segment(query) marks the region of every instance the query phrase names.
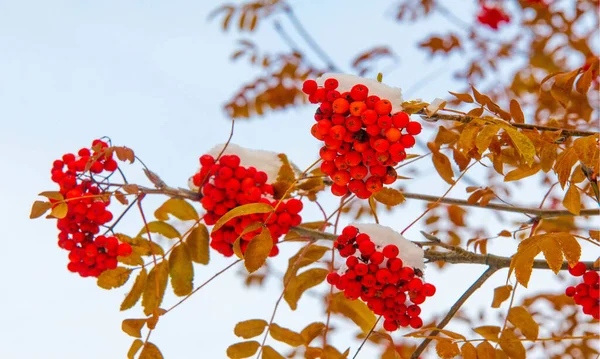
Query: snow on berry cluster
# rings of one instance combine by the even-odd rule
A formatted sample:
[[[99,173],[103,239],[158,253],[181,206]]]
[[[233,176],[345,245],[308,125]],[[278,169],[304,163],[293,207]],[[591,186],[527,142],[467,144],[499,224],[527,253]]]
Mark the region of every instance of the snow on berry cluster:
[[[570,286],[566,288],[565,294],[574,299],[575,303],[581,306],[584,314],[592,316],[596,320],[600,319],[600,301],[599,290],[600,286],[599,279],[600,277],[598,272],[594,270],[588,270],[583,262],[579,262],[573,267],[569,267],[569,273],[575,277],[582,277],[583,282],[575,286]]]
[[[244,254],[251,239],[261,232],[261,228],[246,233],[242,233],[248,226],[255,222],[264,223],[270,231],[274,244],[278,243],[279,238],[288,232],[291,226],[295,226],[301,223],[302,219],[299,214],[303,207],[302,201],[295,199],[277,201],[272,199],[273,187],[268,183],[269,177],[266,172],[258,170],[252,166],[246,167],[241,165],[240,156],[233,154],[225,154],[216,160],[211,154],[206,154],[200,157],[201,170],[192,177],[192,187],[200,190],[202,195],[201,204],[207,212],[204,217],[205,225],[213,225],[224,215],[231,210],[242,205],[262,202],[270,205],[277,210],[273,213],[257,213],[233,218],[211,234],[210,247],[227,257],[234,255],[233,246],[236,239],[240,236],[240,249]],[[274,257],[279,252],[278,247],[274,245],[269,255]],[[269,163],[256,161],[264,165]]]
[[[106,155],[101,152],[109,146],[104,141],[96,140],[92,142],[92,150],[85,148],[80,149],[76,155],[71,153],[63,155],[61,159],[55,160],[51,172],[51,180],[59,185],[59,191],[66,201],[68,208],[67,216],[57,220],[57,226],[60,231],[58,245],[69,252],[69,263],[67,267],[70,271],[78,273],[83,277],[97,277],[107,269],[113,269],[117,267],[117,256],[126,257],[130,255],[132,250],[130,245],[126,243],[120,243],[116,237],[110,236],[98,235],[101,226],[105,225],[113,219],[113,215],[107,208],[110,203],[110,199],[101,197],[105,190],[91,178],[84,175],[88,167],[91,174],[113,173],[117,168],[117,162],[112,158],[112,154]],[[49,200],[56,203],[56,199]]]
[[[393,183],[397,176],[394,166],[406,158],[405,149],[415,145],[415,136],[421,132],[421,126],[418,122],[410,121],[408,114],[401,112],[401,91],[375,81],[349,75],[327,74],[317,80],[305,80],[302,91],[307,94],[311,103],[320,104],[314,117],[317,122],[311,129],[312,136],[325,143],[320,150],[320,156],[323,160],[320,170],[334,181],[331,190],[334,195],[343,196],[350,191],[358,197],[364,199],[381,190],[384,185]],[[317,81],[322,82],[321,87]]]
[[[343,292],[348,299],[355,300],[362,299],[376,315],[383,315],[384,319],[383,328],[388,331],[394,331],[401,327],[420,328],[423,324],[420,305],[425,302],[426,298],[434,295],[436,291],[435,286],[422,280],[423,270],[423,251],[390,228],[372,224],[358,224],[345,227],[340,235],[334,243],[334,248],[338,249],[341,256],[346,259],[345,264],[338,271],[328,274],[327,281]]]

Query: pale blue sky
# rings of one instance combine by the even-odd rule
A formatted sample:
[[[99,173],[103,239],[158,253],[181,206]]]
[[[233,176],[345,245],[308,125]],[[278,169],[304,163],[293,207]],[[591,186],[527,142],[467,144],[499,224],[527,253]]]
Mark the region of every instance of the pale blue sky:
[[[95,138],[108,134],[116,144],[132,147],[151,169],[173,186],[185,186],[202,152],[225,140],[230,128],[221,106],[236,89],[255,75],[246,65],[228,62],[238,33],[222,34],[218,21],[207,22],[207,15],[218,3],[206,1],[0,1],[0,165],[5,175],[0,178],[1,215],[5,239],[0,264],[4,280],[0,306],[4,310],[0,323],[0,357],[8,359],[97,359],[124,357],[133,339],[120,331],[121,319],[142,317],[138,308],[120,314],[118,307],[129,286],[110,292],[97,288],[93,279],[83,279],[66,271],[66,252],[57,247],[54,221],[28,219],[30,207],[39,192],[55,188],[48,178],[52,160],[88,144]],[[442,33],[451,24],[437,15],[422,23],[399,26],[393,19],[393,2],[379,0],[367,1],[311,1],[292,1],[300,20],[346,71],[352,57],[365,48],[390,43],[400,58],[400,67],[384,77],[385,82],[407,89],[432,71],[449,69],[409,96],[429,100],[464,87],[453,82],[450,69],[462,64],[460,56],[430,60],[413,46],[429,31]],[[280,280],[271,279],[264,289],[242,290],[240,277],[232,270],[208,286],[181,307],[162,318],[152,338],[168,359],[225,358],[225,347],[239,340],[232,333],[235,322],[255,318],[268,318],[281,289]],[[234,143],[285,153],[302,168],[314,161],[318,146],[309,134],[314,109],[306,107],[275,114],[264,119],[238,123]],[[482,266],[454,266],[440,275],[433,270],[427,278],[438,286],[438,294],[424,306],[424,312],[442,313],[483,270]],[[319,302],[306,295],[295,313],[283,303],[274,322],[298,331],[311,321],[324,320]],[[395,217],[384,216],[381,221],[399,230],[407,226],[423,209],[421,202],[408,202]],[[257,42],[274,51],[286,47],[269,23],[263,23],[256,35]],[[214,253],[209,267],[197,266],[195,284],[201,283],[230,262]],[[349,341],[357,329],[340,320],[335,341],[342,350],[351,345],[353,354],[358,343]],[[505,272],[500,273],[468,305],[488,307],[492,288],[504,283]],[[407,186],[413,191],[444,193],[445,185],[430,190],[435,176],[432,172]],[[271,262],[281,271],[295,247],[283,247],[279,258]],[[124,232],[137,232],[141,225],[136,214],[120,228]],[[469,1],[453,10],[467,21],[474,15]],[[146,183],[137,165],[126,171],[131,181]],[[550,274],[540,275],[533,290],[553,282]],[[309,206],[304,218],[318,221],[319,213]],[[408,232],[409,238],[420,239],[417,225]],[[367,346],[359,357],[368,358],[375,352]],[[451,195],[464,197],[464,189],[458,187]],[[509,253],[514,243],[497,251]],[[332,200],[324,201],[330,210],[336,203]],[[163,307],[176,302],[170,295]],[[282,25],[289,29],[289,23],[281,16]],[[474,220],[485,220],[488,211]],[[523,204],[532,204],[525,198],[518,198]],[[492,234],[503,227],[490,227]],[[159,203],[148,198],[147,205]]]

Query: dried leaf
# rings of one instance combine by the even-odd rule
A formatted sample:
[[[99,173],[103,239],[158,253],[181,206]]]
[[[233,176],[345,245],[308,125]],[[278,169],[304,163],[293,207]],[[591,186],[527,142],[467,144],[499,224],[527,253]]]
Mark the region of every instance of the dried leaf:
[[[478,150],[479,154],[483,154],[489,147],[493,139],[497,134],[500,128],[500,126],[496,124],[489,124],[484,126],[477,136],[475,142],[475,144]]]
[[[131,289],[121,304],[120,309],[122,311],[132,308],[139,300],[141,296],[146,282],[147,276],[147,272],[145,268],[142,268],[135,281]]]
[[[378,192],[373,195],[374,199],[383,204],[390,206],[395,206],[405,201],[403,194],[399,191],[395,189],[387,187],[384,187]]]
[[[466,210],[465,210],[461,207],[457,205],[450,205],[447,209],[449,218],[452,223],[460,227],[465,226],[464,217],[466,213]]]
[[[447,359],[453,358],[460,354],[459,348],[457,344],[449,340],[438,340],[435,348],[437,353],[440,358]]]
[[[439,152],[435,152],[437,153],[433,153],[432,158],[433,163],[437,171],[441,178],[445,181],[450,184],[454,184],[454,178],[453,180],[454,174],[450,161],[447,156]]]
[[[51,211],[50,215],[58,219],[60,219],[65,218],[68,212],[68,207],[67,203],[63,202],[61,202],[54,206]]]
[[[182,199],[171,198],[165,202],[156,210],[154,214],[157,219],[161,221],[165,221],[169,220],[169,214],[179,219],[184,221],[189,220],[199,220],[198,214],[195,208],[188,202]]]
[[[183,242],[173,248],[169,257],[169,272],[171,279],[171,286],[172,284],[174,294],[178,296],[185,296],[191,293],[193,289],[193,283],[194,273],[190,251],[187,243]]]
[[[516,123],[524,123],[524,115],[519,103],[514,99],[513,98],[510,102],[510,113]]]
[[[110,270],[103,271],[98,278],[97,283],[98,286],[104,289],[112,289],[120,287],[126,283],[131,273],[131,269],[123,267],[117,267],[117,268]]]
[[[598,134],[593,136],[589,136],[583,137],[576,139],[573,143],[573,147],[580,161],[585,165],[589,167],[596,168],[598,167],[598,162],[599,154],[600,150],[598,142]]]
[[[516,327],[520,330],[527,339],[534,341],[538,338],[539,330],[539,326],[524,306],[520,306],[518,307],[514,307],[509,310],[508,316],[508,320]]]
[[[462,102],[469,103],[473,103],[474,101],[471,95],[470,95],[466,93],[457,93],[451,92],[449,91],[450,94],[454,96],[459,100]]]
[[[562,203],[565,208],[575,215],[579,216],[581,207],[581,200],[579,191],[575,185],[571,184],[568,189]]]
[[[130,359],[134,359],[136,354],[143,345],[144,343],[142,340],[136,339],[132,344],[127,354],[127,358]]]
[[[496,356],[494,347],[487,341],[483,341],[478,345],[476,349],[477,351],[477,358],[480,359],[495,359]]]
[[[234,359],[240,359],[249,357],[255,354],[261,345],[256,341],[248,341],[244,342],[237,343],[232,345],[227,348],[227,354],[229,358]]]
[[[300,334],[301,334],[304,340],[304,345],[309,345],[315,338],[323,333],[326,327],[324,323],[320,322],[315,322],[310,324],[303,329]]]
[[[494,289],[494,294],[493,301],[491,307],[494,308],[499,308],[501,304],[509,298],[513,288],[511,285],[503,285],[505,286],[501,286]]]
[[[143,234],[147,234],[148,231],[152,233],[157,233],[162,235],[170,239],[179,238],[181,237],[181,234],[171,225],[165,222],[161,221],[153,221],[148,223],[148,227],[144,226],[138,234],[137,236],[142,236]]]
[[[559,155],[555,164],[554,169],[557,175],[559,183],[560,183],[562,188],[564,189],[566,183],[570,176],[573,167],[578,160],[578,156],[574,148],[572,147],[566,150]]]
[[[483,107],[479,107],[473,109],[468,112],[467,111],[467,116],[474,117],[481,117],[484,111],[484,109]]]
[[[215,232],[232,219],[237,217],[251,214],[264,213],[268,213],[273,212],[273,208],[271,205],[264,203],[253,203],[249,204],[243,205],[234,208],[221,217],[213,227],[212,232]]]
[[[299,269],[311,264],[321,259],[326,252],[330,250],[328,247],[311,244],[307,244],[308,248],[307,246],[301,247],[295,255],[289,258],[288,262],[288,266],[283,278],[283,282],[287,283],[292,276],[295,276]]]
[[[190,253],[192,261],[196,263],[205,264],[205,265],[209,263],[210,256],[209,245],[209,234],[207,229],[205,225],[200,224],[195,228],[193,229],[185,240],[189,248]]]
[[[276,351],[271,347],[267,345],[263,347],[263,349],[261,359],[284,359],[286,358]]]
[[[329,272],[328,270],[321,268],[312,268],[302,273],[296,277],[292,277],[289,282],[284,293],[284,298],[292,310],[297,310],[297,304],[303,293],[307,290],[323,282]]]
[[[498,336],[501,330],[501,328],[497,326],[481,326],[479,327],[473,329],[473,330],[484,338],[493,342],[497,342],[498,340]]]
[[[148,316],[152,314],[160,305],[162,302],[168,281],[169,273],[169,268],[168,261],[165,259],[152,268],[147,278],[143,294],[142,305],[144,308],[144,314]]]
[[[507,173],[504,179],[504,182],[508,182],[518,180],[532,176],[536,174],[540,171],[541,167],[539,164],[535,163],[532,167],[525,166],[521,166]]]
[[[346,298],[343,293],[340,292],[333,295],[330,307],[331,312],[341,314],[350,319],[366,333],[372,328],[376,321],[375,315],[373,313],[363,301],[352,301]]]
[[[529,138],[510,125],[505,125],[507,126],[502,126],[507,133],[513,143],[514,147],[523,159],[526,164],[530,164],[533,163],[536,152],[534,145]]]
[[[526,352],[524,347],[522,343],[514,333],[511,329],[505,329],[502,333],[500,337],[499,342],[501,348],[510,358],[515,359],[526,359]]]
[[[46,213],[53,206],[52,203],[48,202],[40,201],[35,201],[33,204],[30,215],[30,219],[32,219],[40,217]]]
[[[283,342],[293,347],[297,347],[304,344],[304,340],[302,336],[298,333],[286,328],[281,327],[273,322],[270,326],[270,330],[269,333],[272,338],[278,341]]]
[[[257,270],[264,265],[273,246],[273,242],[270,231],[266,228],[263,228],[260,234],[254,237],[249,243],[245,253],[244,264],[249,273],[252,273]]]
[[[55,200],[58,201],[62,201],[64,200],[64,196],[59,192],[55,191],[45,191],[38,194],[39,196],[43,196],[49,199]]]
[[[162,354],[156,345],[150,342],[146,342],[144,345],[141,353],[139,359],[163,359],[163,355]]]
[[[477,354],[477,350],[475,348],[470,342],[467,342],[462,345],[461,350],[461,354],[463,358],[464,359],[476,359],[478,358]]]
[[[142,337],[141,333],[141,329],[145,326],[146,321],[145,317],[144,319],[127,319],[123,320],[122,325],[122,331],[129,335],[136,338],[140,338]]]
[[[257,319],[253,319],[237,323],[234,329],[234,334],[239,337],[246,339],[252,338],[257,336],[263,333],[265,328],[268,324],[265,320]]]

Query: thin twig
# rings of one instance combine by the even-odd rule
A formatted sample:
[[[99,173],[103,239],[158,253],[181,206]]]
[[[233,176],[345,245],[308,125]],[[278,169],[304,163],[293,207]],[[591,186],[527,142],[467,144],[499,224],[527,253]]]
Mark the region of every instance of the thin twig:
[[[370,330],[367,334],[357,350],[353,357],[353,359],[356,359],[359,353],[366,342],[370,336],[373,332],[379,322],[382,317],[381,315],[380,315]]]
[[[460,308],[473,293],[490,277],[499,269],[491,266],[486,269],[486,270],[464,293],[451,308],[447,314],[442,320],[436,327],[442,329],[448,324],[456,313]],[[410,359],[417,359],[421,353],[425,350],[428,345],[432,340],[431,338],[427,338],[423,340],[423,341],[411,355]],[[434,330],[429,336],[436,336],[439,332],[438,330]]]

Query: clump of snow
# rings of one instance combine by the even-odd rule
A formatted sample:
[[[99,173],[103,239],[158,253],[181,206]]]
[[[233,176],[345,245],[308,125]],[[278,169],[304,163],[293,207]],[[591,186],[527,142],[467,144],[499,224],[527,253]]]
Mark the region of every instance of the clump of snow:
[[[399,251],[398,259],[399,257],[405,265],[422,270],[424,270],[424,253],[423,249],[413,243],[391,228],[383,225],[366,223],[355,223],[351,225],[359,229],[360,232],[368,234],[379,250],[389,244],[397,245]]]
[[[332,78],[336,79],[339,84],[337,89],[340,93],[345,92],[349,92],[354,85],[359,84],[365,85],[369,90],[369,95],[376,95],[382,99],[386,99],[390,101],[392,105],[392,113],[394,113],[402,111],[402,89],[395,87],[391,87],[385,84],[379,82],[375,79],[370,79],[348,74],[330,73],[326,73],[315,80],[319,86],[324,86],[325,80]]]
[[[231,143],[229,143],[222,155],[237,155],[240,159],[240,165],[246,167],[254,167],[258,170],[266,173],[268,177],[267,183],[275,183],[280,168],[283,164],[277,153],[269,151],[250,149]],[[226,144],[219,144],[214,147],[206,153],[216,158],[219,155]],[[194,191],[199,191],[198,187],[194,185],[192,178],[191,177],[188,181],[189,188]]]
[[[438,112],[439,110],[443,109],[447,102],[439,98],[435,98],[433,102],[426,107],[426,112],[428,116],[431,116]]]

